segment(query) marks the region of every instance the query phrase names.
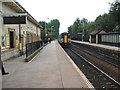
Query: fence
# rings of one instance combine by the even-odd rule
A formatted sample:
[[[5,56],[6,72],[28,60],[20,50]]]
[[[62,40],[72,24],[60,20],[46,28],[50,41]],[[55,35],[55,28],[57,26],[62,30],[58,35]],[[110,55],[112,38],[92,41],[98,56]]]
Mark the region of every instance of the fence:
[[[43,42],[41,41],[35,41],[37,42],[27,43],[26,46],[26,57],[30,56],[32,54],[38,49],[42,46],[43,46]]]
[[[44,45],[48,43],[48,42],[47,38],[43,38],[42,40],[44,44]]]

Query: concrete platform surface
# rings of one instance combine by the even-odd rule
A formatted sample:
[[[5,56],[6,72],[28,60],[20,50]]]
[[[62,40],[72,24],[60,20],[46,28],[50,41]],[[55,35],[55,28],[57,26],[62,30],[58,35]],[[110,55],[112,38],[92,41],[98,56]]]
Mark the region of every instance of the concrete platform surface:
[[[2,89],[2,74],[0,70],[0,90]]]
[[[49,44],[42,49],[34,58],[31,62],[25,63],[24,60],[25,56],[17,58],[12,60],[4,61],[4,64],[7,71],[9,71],[10,74],[5,76],[3,76],[2,85],[3,88],[93,88],[93,86],[91,84],[82,73],[75,65],[72,61],[69,56],[67,56],[61,47],[58,43],[57,41],[51,41],[53,42]]]

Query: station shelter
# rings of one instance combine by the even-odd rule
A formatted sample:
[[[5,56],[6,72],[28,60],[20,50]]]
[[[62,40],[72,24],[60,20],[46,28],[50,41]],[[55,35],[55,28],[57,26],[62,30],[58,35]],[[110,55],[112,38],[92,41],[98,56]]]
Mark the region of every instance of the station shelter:
[[[107,33],[100,33],[99,36],[101,36],[101,43],[104,44],[116,46],[120,47],[120,32],[109,32]]]
[[[102,29],[98,30],[94,30],[94,31],[90,33],[90,37],[89,41],[92,43],[100,43],[101,41],[101,36],[98,34],[103,33],[107,33]]]

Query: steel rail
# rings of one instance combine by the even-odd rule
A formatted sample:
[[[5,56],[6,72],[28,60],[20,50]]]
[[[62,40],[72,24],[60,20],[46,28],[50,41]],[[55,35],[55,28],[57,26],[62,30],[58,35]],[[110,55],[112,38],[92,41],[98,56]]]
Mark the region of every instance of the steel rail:
[[[102,55],[100,56],[106,57],[111,59],[115,59],[113,60],[118,61],[119,64],[120,61],[114,58],[104,54],[100,53],[96,53],[98,52],[95,53]],[[106,60],[103,60],[106,62],[115,66],[116,67],[120,67],[118,63],[118,65],[110,61]],[[84,52],[89,54],[93,56],[94,55],[90,54],[90,51],[85,52],[87,51],[84,51]],[[73,44],[72,46],[76,48],[79,48],[77,46]],[[101,59],[100,57],[99,59]],[[96,56],[95,55],[95,57],[96,57]],[[98,57],[97,56],[97,58],[98,58]]]
[[[103,74],[113,81],[117,84],[120,85],[120,83],[107,74],[96,66],[90,62],[85,58],[73,50],[71,48],[70,50],[78,56],[82,58],[84,60],[95,68]]]

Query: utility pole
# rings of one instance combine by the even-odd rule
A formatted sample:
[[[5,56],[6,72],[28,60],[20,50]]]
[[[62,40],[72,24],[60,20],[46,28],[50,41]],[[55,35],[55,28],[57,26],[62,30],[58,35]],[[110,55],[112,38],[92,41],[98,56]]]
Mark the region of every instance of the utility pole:
[[[51,33],[52,35],[52,30],[54,26],[51,26]]]
[[[45,30],[44,28],[45,32],[45,39],[46,37],[46,21],[45,24]]]
[[[45,23],[45,38],[47,36],[46,25],[46,20]],[[48,17],[47,19],[49,19]]]
[[[84,19],[82,23],[83,23],[83,28],[82,37],[82,41],[84,41]]]

